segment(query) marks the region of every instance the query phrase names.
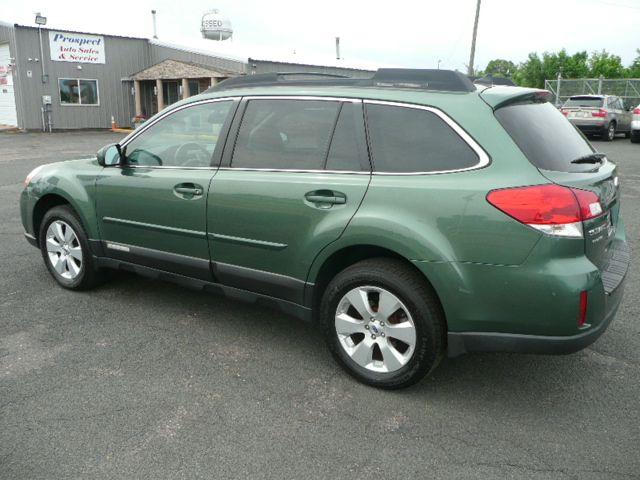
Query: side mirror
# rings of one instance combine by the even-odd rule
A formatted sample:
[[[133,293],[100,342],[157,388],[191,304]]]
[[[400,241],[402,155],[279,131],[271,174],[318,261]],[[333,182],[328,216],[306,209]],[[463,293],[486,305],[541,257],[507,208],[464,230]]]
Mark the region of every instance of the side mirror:
[[[122,161],[122,155],[121,148],[119,144],[111,144],[101,148],[96,154],[97,160],[100,165],[104,167],[119,165]]]

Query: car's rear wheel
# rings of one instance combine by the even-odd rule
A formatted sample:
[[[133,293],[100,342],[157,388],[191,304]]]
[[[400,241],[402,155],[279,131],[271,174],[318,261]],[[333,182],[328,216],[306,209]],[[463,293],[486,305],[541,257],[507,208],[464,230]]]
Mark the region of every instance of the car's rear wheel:
[[[615,122],[610,122],[604,132],[602,136],[605,141],[612,141],[615,139],[616,131],[616,126]]]
[[[635,130],[637,131],[632,131],[631,134],[630,139],[632,143],[640,143],[640,131],[639,131]]]
[[[381,258],[361,261],[338,274],[330,283],[324,293],[320,311],[320,319],[329,349],[340,364],[353,376],[364,383],[380,388],[393,389],[405,387],[415,383],[435,368],[443,356],[446,348],[444,315],[434,292],[421,275],[410,266],[396,259]]]
[[[80,290],[91,288],[98,284],[102,279],[102,273],[95,268],[93,258],[90,252],[86,234],[74,211],[69,206],[57,206],[46,212],[41,224],[39,234],[39,243],[42,255],[48,270],[57,282],[65,288]]]

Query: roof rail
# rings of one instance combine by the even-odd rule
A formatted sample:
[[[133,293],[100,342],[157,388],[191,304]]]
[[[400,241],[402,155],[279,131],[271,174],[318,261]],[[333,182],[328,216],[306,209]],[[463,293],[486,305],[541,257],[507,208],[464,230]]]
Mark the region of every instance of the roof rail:
[[[352,78],[341,75],[311,72],[290,72],[255,74],[229,78],[210,88],[205,92],[213,92],[236,88],[285,85],[312,86],[348,86],[405,88],[457,92],[471,92],[477,89],[467,76],[459,72],[450,70],[422,69],[378,69],[371,78]]]

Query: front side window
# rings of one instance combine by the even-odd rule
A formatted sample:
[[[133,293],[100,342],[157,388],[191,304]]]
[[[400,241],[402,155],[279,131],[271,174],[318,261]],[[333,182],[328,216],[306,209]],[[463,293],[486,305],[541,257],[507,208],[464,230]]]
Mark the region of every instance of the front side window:
[[[323,168],[331,136],[336,121],[340,103],[336,101],[281,99],[256,99],[248,102],[238,134],[231,165],[240,168],[293,169],[314,170]]]
[[[59,86],[60,102],[64,105],[99,105],[98,86],[97,80],[83,79],[59,79]]]
[[[427,110],[407,107],[378,104],[366,104],[366,115],[374,170],[381,172],[399,173],[422,172],[441,172],[471,168],[479,163],[479,157],[469,145],[448,125],[436,114]]]
[[[181,109],[163,118],[136,137],[125,147],[125,155],[128,164],[136,166],[204,167],[209,167],[218,141],[218,136],[231,108],[232,101],[221,101],[204,103]]]

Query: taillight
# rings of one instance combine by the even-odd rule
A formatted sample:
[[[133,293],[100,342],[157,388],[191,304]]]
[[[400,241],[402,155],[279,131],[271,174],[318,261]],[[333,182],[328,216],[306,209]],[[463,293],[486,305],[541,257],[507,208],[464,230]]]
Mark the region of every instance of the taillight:
[[[588,299],[588,295],[587,291],[581,291],[580,295],[579,304],[579,312],[577,321],[578,327],[583,327],[586,322],[587,313]]]
[[[593,117],[606,118],[607,116],[607,111],[603,109],[598,109],[600,110],[594,111],[593,110],[592,115]]]
[[[640,115],[640,108],[636,108],[633,110],[633,114],[636,115]]]
[[[561,109],[561,113],[565,116],[568,116],[569,115],[569,111],[564,109]]]
[[[599,216],[603,211],[598,196],[593,192],[551,184],[543,185],[509,188],[491,191],[487,196],[487,201],[497,208],[518,221],[542,232],[551,235],[570,237],[583,237],[582,221]]]

